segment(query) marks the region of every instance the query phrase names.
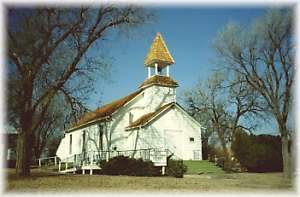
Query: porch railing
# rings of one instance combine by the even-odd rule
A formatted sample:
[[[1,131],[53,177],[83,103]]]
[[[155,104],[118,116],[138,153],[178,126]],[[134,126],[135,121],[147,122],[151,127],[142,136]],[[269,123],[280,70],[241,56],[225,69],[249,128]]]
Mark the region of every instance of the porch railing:
[[[37,159],[37,160],[39,167],[42,167],[43,163],[45,165],[50,165],[54,164],[54,166],[57,166],[59,161],[59,158],[57,156],[53,156],[51,157],[45,157]]]
[[[59,172],[61,169],[61,163],[65,163],[65,169],[69,169],[67,168],[71,166],[74,168],[79,168],[86,165],[95,165],[93,164],[99,165],[101,161],[105,160],[107,161],[114,157],[124,155],[122,156],[126,156],[139,159],[140,158],[146,161],[150,161],[157,160],[157,158],[161,158],[163,160],[167,161],[167,157],[172,157],[172,158],[177,160],[181,160],[180,158],[176,156],[169,150],[167,149],[152,148],[148,149],[129,150],[121,151],[90,151],[78,154],[75,154],[67,158],[63,159],[59,162]],[[70,164],[72,165],[67,165]]]

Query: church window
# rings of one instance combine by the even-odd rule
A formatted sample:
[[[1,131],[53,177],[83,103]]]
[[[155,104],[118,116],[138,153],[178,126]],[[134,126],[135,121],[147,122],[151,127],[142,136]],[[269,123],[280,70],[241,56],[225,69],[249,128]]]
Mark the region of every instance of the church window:
[[[99,125],[99,144],[100,150],[103,150],[103,141],[104,129],[104,125]]]
[[[194,140],[195,142],[194,137],[191,137],[189,138],[190,142],[194,142]]]
[[[130,111],[129,113],[129,123],[130,125],[133,121],[133,115]]]
[[[87,131],[83,130],[82,137],[82,151],[85,152],[86,136],[86,132]]]
[[[72,134],[70,134],[69,148],[69,154],[72,154]]]

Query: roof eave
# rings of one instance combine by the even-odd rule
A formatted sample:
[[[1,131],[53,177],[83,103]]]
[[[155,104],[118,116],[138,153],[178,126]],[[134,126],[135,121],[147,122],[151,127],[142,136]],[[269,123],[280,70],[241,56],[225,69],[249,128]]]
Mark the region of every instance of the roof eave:
[[[166,84],[156,83],[152,83],[150,84],[139,86],[140,89],[141,87],[141,89],[150,87],[154,85],[156,85],[164,87],[175,87],[173,88],[179,87],[178,83],[177,85],[173,84],[175,85],[169,84],[171,85]]]
[[[75,130],[83,128],[91,124],[98,122],[109,121],[111,117],[112,116],[106,116],[104,117],[103,117],[89,121],[80,125],[78,125],[64,131],[64,133],[69,133]]]
[[[144,123],[143,124],[131,127],[126,127],[125,129],[126,131],[131,130],[138,128],[142,128],[148,125],[153,120],[161,114],[172,107],[173,106],[177,104],[175,102],[171,104],[167,107],[154,116],[150,119]]]
[[[125,131],[128,131],[140,128],[143,128],[145,126],[143,125],[140,126],[128,127],[125,128]]]
[[[143,93],[142,88],[139,93],[126,103],[121,107],[119,108],[110,115],[110,116],[114,116],[114,114],[115,114],[121,109],[125,107],[139,96],[142,95],[142,91]]]
[[[151,59],[153,60],[145,61],[144,63],[145,67],[154,67],[155,62],[156,63],[160,63],[159,64],[160,67],[164,67],[170,65],[175,64],[175,61],[170,61],[155,59]]]
[[[72,132],[73,130],[81,128],[98,121],[100,121],[104,119],[110,118],[121,109],[129,103],[140,95],[141,95],[142,90],[135,91],[136,95],[128,101],[123,105],[109,114],[99,118],[93,119],[87,122],[85,122],[81,124],[74,126],[64,131],[65,133],[68,132]]]
[[[199,122],[186,111],[180,104],[176,103],[176,106],[184,112],[191,120],[199,126],[199,127],[204,128],[200,122]]]

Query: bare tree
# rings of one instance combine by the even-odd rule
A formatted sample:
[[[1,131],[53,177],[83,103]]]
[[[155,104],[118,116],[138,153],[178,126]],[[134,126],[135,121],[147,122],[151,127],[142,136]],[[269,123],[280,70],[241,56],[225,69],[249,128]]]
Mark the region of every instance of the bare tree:
[[[189,109],[188,110],[193,113],[192,115],[198,119],[202,119],[203,123],[205,123],[206,131],[205,136],[209,137],[212,133],[216,133],[217,135],[223,150],[224,156],[228,155],[227,143],[230,138],[230,134],[228,126],[229,115],[226,110],[227,106],[223,88],[224,78],[223,74],[219,72],[215,72],[207,81],[205,84],[200,82],[190,91],[185,92],[185,101],[187,104]]]
[[[287,123],[289,116],[291,102],[293,98],[292,91],[292,87],[294,80],[295,67],[294,56],[295,55],[293,29],[292,10],[288,8],[280,10],[276,9],[268,10],[264,16],[257,20],[248,28],[244,28],[232,23],[227,25],[219,34],[214,44],[215,48],[223,66],[232,71],[236,75],[240,75],[245,82],[252,88],[259,93],[263,101],[260,105],[263,109],[267,107],[268,111],[272,114],[277,123],[278,129],[281,136],[282,145],[283,169],[285,177],[290,177],[291,173],[290,169],[291,161],[290,152],[288,147],[289,135],[287,127]]]
[[[240,75],[236,75],[231,79],[227,79],[227,84],[222,88],[225,88],[228,94],[227,97],[228,106],[227,109],[228,113],[230,114],[228,122],[229,129],[231,130],[230,135],[230,141],[232,141],[235,134],[238,129],[242,129],[252,133],[254,129],[258,127],[257,123],[260,123],[257,118],[264,119],[266,114],[262,113],[264,109],[260,108],[260,99],[257,91],[256,91],[244,81]]]
[[[87,7],[75,8],[56,8],[8,9],[9,16],[8,37],[9,77],[10,83],[13,87],[9,91],[10,98],[14,100],[9,107],[9,111],[13,111],[15,115],[15,123],[20,128],[19,131],[17,146],[17,165],[16,170],[18,175],[26,176],[30,176],[30,168],[31,154],[34,134],[46,117],[49,107],[53,98],[58,94],[63,95],[72,110],[81,112],[80,111],[85,108],[81,98],[89,94],[84,94],[87,90],[91,90],[93,80],[92,76],[103,67],[101,60],[96,63],[87,60],[96,60],[88,52],[91,48],[101,50],[101,43],[109,38],[111,34],[125,30],[129,30],[142,24],[151,16],[143,9],[128,5],[120,7],[114,5],[104,4],[95,9]]]
[[[45,116],[43,120],[39,125],[36,130],[33,134],[33,143],[34,141],[33,148],[33,152],[36,159],[39,158],[49,143],[49,139],[51,141],[50,144],[52,144],[57,141],[61,138],[65,123],[68,122],[69,116],[73,114],[71,110],[66,110],[69,108],[65,105],[67,104],[62,98],[55,96],[52,100],[46,115]],[[52,151],[50,156],[54,156]]]
[[[187,91],[185,95],[185,101],[187,104],[191,115],[203,123],[207,129],[204,133],[204,137],[208,142],[208,138],[213,134],[216,133],[220,142],[225,157],[229,156],[228,148],[230,148],[230,142],[232,142],[235,132],[239,129],[245,129],[251,132],[255,125],[246,120],[251,118],[251,114],[256,114],[261,110],[258,105],[255,91],[247,86],[247,84],[241,80],[241,76],[237,76],[233,78],[227,77],[225,73],[220,71],[214,71],[205,84],[199,82],[191,91]]]

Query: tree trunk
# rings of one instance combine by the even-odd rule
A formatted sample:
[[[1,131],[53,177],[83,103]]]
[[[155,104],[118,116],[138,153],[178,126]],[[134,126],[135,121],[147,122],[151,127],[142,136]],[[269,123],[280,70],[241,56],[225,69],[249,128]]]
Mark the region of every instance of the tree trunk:
[[[42,154],[42,150],[43,150],[41,146],[38,146],[34,147],[34,157],[35,159],[39,159],[40,158]]]
[[[208,138],[206,137],[204,138],[202,138],[202,158],[203,160],[207,160],[208,158]]]
[[[282,146],[282,150],[283,168],[283,172],[284,178],[291,178],[291,155],[289,151],[289,142],[287,130],[285,126],[280,126],[281,140]],[[283,125],[282,123],[281,125]]]
[[[16,172],[18,176],[30,176],[30,170],[31,152],[31,148],[29,137],[30,139],[30,137],[27,132],[22,131],[18,136],[17,143],[17,153],[16,168]]]
[[[220,135],[219,133],[219,137],[222,149],[223,155],[227,161],[228,157],[228,154],[229,156],[226,144],[224,137],[224,135]]]
[[[33,141],[32,130],[31,132],[33,114],[31,108],[32,86],[25,84],[24,89],[25,90],[23,95],[24,95],[23,105],[21,106],[20,113],[20,131],[18,135],[17,144],[17,151],[16,170],[16,174],[19,176],[30,176],[30,166],[33,150],[32,152],[33,145],[34,147]]]
[[[289,152],[288,148],[289,144],[288,140],[288,136],[286,135],[287,136],[283,136],[281,137],[282,147],[282,152],[283,166],[283,170],[284,178],[291,178],[291,154]]]
[[[224,141],[222,144],[222,150],[226,161],[229,157],[229,154],[227,149],[226,144]]]

